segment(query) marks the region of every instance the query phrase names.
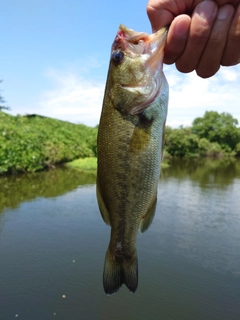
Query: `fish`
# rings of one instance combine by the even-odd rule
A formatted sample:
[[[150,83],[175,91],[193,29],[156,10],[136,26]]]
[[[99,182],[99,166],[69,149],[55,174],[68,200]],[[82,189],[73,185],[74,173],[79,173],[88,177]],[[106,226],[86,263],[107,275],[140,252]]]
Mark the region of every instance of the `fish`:
[[[112,45],[110,61],[98,130],[97,145],[98,161],[97,168],[96,193],[99,209],[104,222],[111,226],[110,242],[106,252],[103,275],[103,285],[105,293],[109,295],[116,293],[124,283],[131,293],[135,292],[138,286],[138,263],[136,247],[136,241],[138,230],[142,233],[148,229],[154,217],[157,200],[157,190],[160,173],[160,164],[162,157],[166,121],[168,105],[168,84],[163,71],[163,62],[164,50],[167,34],[167,29],[163,28],[151,35],[144,32],[137,32],[121,24]]]

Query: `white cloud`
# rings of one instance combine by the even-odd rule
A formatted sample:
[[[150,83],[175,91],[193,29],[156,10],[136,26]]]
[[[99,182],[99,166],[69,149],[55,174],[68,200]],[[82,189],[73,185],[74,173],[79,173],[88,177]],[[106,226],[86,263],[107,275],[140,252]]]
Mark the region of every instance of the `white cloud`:
[[[240,75],[239,73],[240,69],[236,67],[234,68],[222,68],[221,70],[220,77],[222,76],[225,80],[230,81],[235,81],[240,79]],[[218,76],[219,78],[219,75]]]
[[[174,66],[164,66],[164,71],[168,80],[170,90],[169,107],[167,124],[175,128],[180,125],[189,126],[196,117],[201,117],[208,110],[214,110],[220,112],[229,112],[240,122],[240,65],[228,68],[222,68],[215,76],[208,79],[203,79],[197,76],[195,72],[188,74],[183,74],[177,71]],[[83,123],[92,126],[98,124],[100,116],[105,85],[105,81],[97,81],[93,78],[88,78],[84,77],[85,73],[79,73],[51,70],[46,75],[53,83],[53,89],[43,93],[39,106],[40,108],[38,113],[43,115],[77,123]]]
[[[174,127],[181,125],[185,125],[186,126],[191,125],[192,121],[197,117],[201,117],[208,110],[212,110],[220,112],[228,112],[238,119],[240,125],[240,65],[229,68],[223,68],[213,77],[207,79],[203,79],[197,76],[195,72],[188,74],[182,74],[177,71],[174,66],[165,66],[164,70],[169,84],[170,91],[169,104],[169,108],[167,124]]]
[[[51,79],[55,87],[55,89],[43,93],[39,104],[40,108],[40,114],[77,123],[83,123],[91,126],[95,126],[99,120],[102,104],[105,83],[92,80],[88,80],[78,75],[68,72],[59,72],[52,70],[47,73],[47,77]]]

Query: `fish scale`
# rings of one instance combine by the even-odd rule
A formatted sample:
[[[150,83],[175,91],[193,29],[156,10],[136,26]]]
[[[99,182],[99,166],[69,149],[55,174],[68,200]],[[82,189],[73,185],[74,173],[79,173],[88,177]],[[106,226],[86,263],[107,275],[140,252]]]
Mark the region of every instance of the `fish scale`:
[[[149,226],[154,216],[157,196],[157,188],[160,172],[160,164],[162,156],[162,149],[167,112],[168,96],[168,85],[162,70],[163,50],[166,37],[166,29],[163,29],[152,35],[136,32],[121,25],[112,47],[111,57],[98,133],[98,159],[97,182],[97,197],[100,211],[103,219],[111,228],[110,242],[106,253],[103,277],[103,284],[106,294],[116,293],[123,283],[127,286],[131,292],[135,292],[138,285],[138,267],[136,247],[136,240],[138,229],[143,233]]]

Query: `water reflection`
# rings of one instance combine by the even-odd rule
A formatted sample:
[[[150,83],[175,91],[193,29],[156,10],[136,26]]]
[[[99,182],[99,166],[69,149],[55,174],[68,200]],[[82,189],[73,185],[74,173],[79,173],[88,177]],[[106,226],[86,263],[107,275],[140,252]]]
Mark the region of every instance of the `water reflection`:
[[[176,253],[179,253],[195,263],[219,272],[229,272],[239,276],[240,272],[239,266],[240,258],[239,248],[240,244],[239,230],[240,226],[239,213],[239,201],[238,199],[240,187],[240,160],[228,158],[215,160],[211,159],[206,159],[198,161],[194,159],[182,160],[172,160],[170,167],[163,170],[159,185],[159,194],[158,199],[159,205],[162,215],[157,215],[154,224],[162,229],[164,222],[169,233],[167,237],[160,234],[159,241],[168,240],[168,246],[172,245]]]
[[[29,174],[6,176],[0,177],[0,213],[6,208],[17,208],[21,202],[33,200],[38,197],[56,197],[62,195],[75,189],[80,185],[95,184],[96,173],[87,171],[83,172],[62,166],[48,171]],[[173,178],[180,180],[178,181],[189,179],[198,183],[202,189],[214,186],[217,188],[225,188],[232,183],[235,178],[240,178],[240,161],[232,157],[227,159],[187,159],[182,160],[176,159],[169,161],[170,167],[161,170],[161,179],[164,181]]]
[[[41,172],[0,177],[0,213],[7,208],[17,208],[21,202],[33,200],[38,197],[45,197],[43,198],[56,197],[62,195],[75,189],[81,185],[94,184],[96,180],[96,176],[94,173],[85,171],[78,171],[70,168],[66,168],[63,166],[47,171]]]
[[[189,179],[198,183],[202,188],[206,188],[210,186],[218,188],[225,188],[232,183],[235,178],[240,178],[240,160],[235,158],[228,158],[216,159],[208,158],[206,159],[174,159],[169,161],[171,167],[163,169],[161,177],[164,181],[165,180],[173,177],[179,180],[179,181]]]

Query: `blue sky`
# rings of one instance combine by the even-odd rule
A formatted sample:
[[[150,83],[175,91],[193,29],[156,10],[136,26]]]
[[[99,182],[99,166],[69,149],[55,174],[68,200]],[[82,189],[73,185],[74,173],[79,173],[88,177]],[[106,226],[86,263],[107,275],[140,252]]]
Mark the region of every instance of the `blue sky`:
[[[109,61],[110,49],[120,22],[137,31],[152,32],[146,13],[146,0],[99,1],[59,0],[9,0],[1,3],[0,25],[1,33],[1,44],[0,77],[3,81],[0,85],[1,92],[11,109],[10,114],[28,114],[35,113],[77,123],[84,123],[91,126],[95,126],[99,120]],[[187,75],[179,73],[174,66],[164,66],[164,70],[170,86],[170,94],[168,118],[167,124],[176,127],[180,125],[190,125],[194,118],[202,116],[206,110],[215,110],[221,112],[229,112],[240,122],[240,66],[224,68],[215,76],[209,79],[201,79],[194,72]]]

